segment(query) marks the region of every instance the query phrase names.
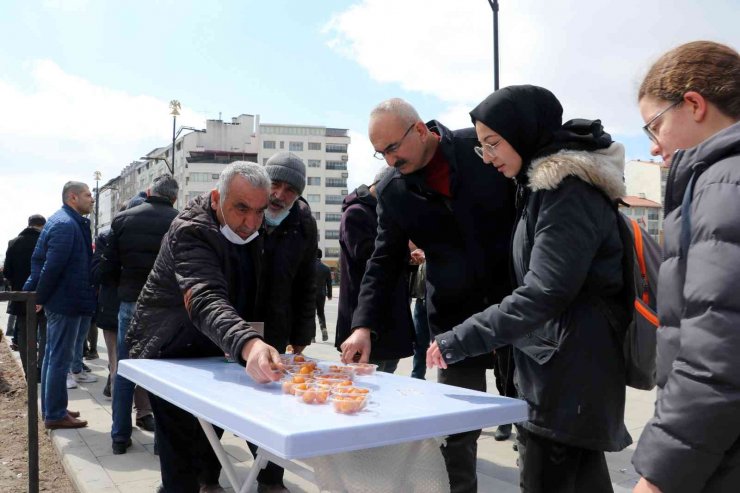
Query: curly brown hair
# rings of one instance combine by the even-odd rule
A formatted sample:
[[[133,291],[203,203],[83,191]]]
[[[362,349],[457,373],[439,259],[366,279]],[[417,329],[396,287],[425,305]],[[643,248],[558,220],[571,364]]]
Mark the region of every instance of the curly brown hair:
[[[740,119],[740,56],[737,51],[725,45],[709,41],[694,41],[675,48],[662,55],[651,67],[641,85],[638,94],[638,101],[647,96],[672,102],[680,101],[686,92],[695,91],[712,103],[723,113],[735,119]]]

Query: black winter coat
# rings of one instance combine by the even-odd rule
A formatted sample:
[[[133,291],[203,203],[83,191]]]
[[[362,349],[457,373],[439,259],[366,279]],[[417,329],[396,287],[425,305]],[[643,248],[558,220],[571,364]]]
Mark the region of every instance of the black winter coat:
[[[600,451],[618,451],[632,442],[624,424],[625,390],[625,372],[621,341],[626,323],[613,326],[617,314],[625,322],[627,307],[618,303],[623,300],[622,245],[617,225],[618,215],[606,196],[613,200],[624,195],[623,181],[624,151],[620,144],[613,145],[597,152],[563,151],[534,161],[529,171],[530,194],[516,227],[513,243],[513,265],[518,286],[511,295],[436,338],[445,360],[453,362],[472,355],[487,353],[508,343],[514,346],[517,391],[529,405],[529,421],[522,425],[533,433],[564,444]]]
[[[135,313],[126,338],[132,358],[168,358],[213,356],[231,353],[242,365],[241,352],[244,343],[260,335],[238,315],[236,308],[240,274],[238,248],[246,248],[251,256],[256,278],[260,277],[262,238],[258,238],[243,246],[232,245],[221,233],[215,212],[210,205],[210,193],[196,198],[175,218],[162,242],[162,247],[138,300]]]
[[[664,261],[660,268],[658,288],[658,314],[659,318],[657,374],[658,398],[654,416],[645,427],[632,460],[637,472],[658,486],[664,493],[725,492],[740,492],[740,324],[740,146],[740,123],[736,123],[690,149],[676,151],[666,183]],[[681,204],[693,171],[703,170],[694,187],[690,215],[690,239],[687,251],[681,251],[682,218]]]
[[[39,230],[29,227],[20,232],[19,236],[9,241],[5,257],[3,268],[3,274],[9,284],[11,291],[22,291],[24,284],[29,276],[31,267],[31,257],[40,234]],[[7,309],[7,313],[19,316],[25,315],[25,302],[10,302]]]
[[[491,166],[484,166],[472,148],[479,143],[473,128],[451,131],[435,120],[426,125],[441,136],[440,146],[450,166],[452,199],[442,196],[425,186],[425,169],[404,176],[397,172],[378,186],[378,225],[375,249],[362,282],[358,306],[353,315],[352,328],[363,326],[382,331],[382,314],[391,303],[390,296],[400,276],[407,272],[408,239],[425,252],[427,267],[427,309],[431,334],[440,334],[460,323],[470,316],[499,301],[512,291],[509,273],[509,247],[515,214],[513,184]],[[458,366],[493,367],[493,355],[484,355],[461,362]]]
[[[377,201],[370,193],[367,186],[363,185],[344,198],[342,209],[343,212],[340,225],[340,286],[335,344],[338,349],[351,333],[353,314],[357,307],[360,288],[367,263],[372,255],[377,231],[377,216],[376,209]],[[407,273],[409,256],[407,247],[403,265],[399,266],[405,272],[396,277],[396,284],[391,287],[391,297],[388,304],[380,309],[379,326],[373,328],[377,337],[372,343],[370,357],[375,360],[399,359],[413,354],[414,329],[409,306],[408,279]]]
[[[111,331],[117,331],[118,327],[118,315],[120,304],[117,291],[117,286],[107,281],[101,281],[101,265],[104,251],[107,246],[110,231],[99,234],[95,241],[95,251],[92,258],[91,265],[91,278],[97,292],[97,309],[95,317],[95,323],[100,329]]]
[[[263,275],[260,284],[259,304],[257,306],[257,320],[264,321],[265,341],[283,353],[288,344],[302,346],[308,346],[315,335],[315,313],[316,293],[314,260],[316,256],[317,244],[317,227],[308,203],[300,196],[292,207],[288,216],[275,228],[264,236]]]
[[[319,258],[315,259],[316,278],[316,299],[319,300],[326,298],[331,299],[332,295],[332,278],[331,269],[320,260]]]
[[[151,195],[142,204],[118,213],[113,220],[111,227],[111,233],[101,266],[102,279],[109,283],[118,284],[118,294],[121,301],[135,302],[157,257],[163,237],[168,230],[177,213],[168,199]]]

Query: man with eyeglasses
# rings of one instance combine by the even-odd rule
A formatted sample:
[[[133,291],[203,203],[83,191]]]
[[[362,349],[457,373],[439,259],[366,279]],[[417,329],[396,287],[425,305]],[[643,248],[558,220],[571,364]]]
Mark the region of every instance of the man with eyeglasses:
[[[425,252],[427,268],[427,307],[430,332],[435,335],[448,330],[474,314],[499,301],[511,292],[509,276],[509,245],[514,219],[514,193],[512,184],[492,167],[484,165],[474,151],[477,141],[473,128],[451,131],[435,120],[425,124],[411,105],[402,99],[390,99],[379,104],[370,114],[369,137],[376,151],[375,156],[395,168],[393,175],[380,184],[377,191],[378,233],[374,252],[367,265],[351,326],[353,333],[341,346],[343,361],[368,361],[372,342],[383,339],[382,313],[391,303],[390,297],[398,278],[406,269],[409,240]],[[449,436],[443,450],[452,492],[475,492],[477,488],[476,463],[479,430]],[[493,354],[465,360],[438,372],[438,382],[482,391],[486,390],[485,370],[494,366]]]

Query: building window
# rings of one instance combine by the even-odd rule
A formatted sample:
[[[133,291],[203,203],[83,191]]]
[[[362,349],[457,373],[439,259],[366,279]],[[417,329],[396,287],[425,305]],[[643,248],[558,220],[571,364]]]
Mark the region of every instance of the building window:
[[[319,212],[312,212],[312,215],[316,221],[320,221],[321,219],[321,213]]]
[[[656,208],[652,208],[648,210],[648,219],[651,220],[658,220],[659,218],[659,210]]]
[[[325,204],[342,204],[343,200],[343,196],[341,195],[326,195]]]
[[[325,233],[324,238],[327,239],[339,239],[339,230],[326,230]]]
[[[280,146],[279,144],[280,149],[284,149],[284,141],[280,141]]]
[[[211,176],[213,180],[218,180],[220,175],[218,174],[212,174]]]
[[[327,222],[337,222],[341,221],[341,218],[342,214],[340,213],[326,213],[325,220]]]
[[[348,189],[342,189],[341,192],[342,195],[344,196],[348,195]]]
[[[307,201],[310,203],[319,203],[321,200],[321,195],[319,194],[308,194],[307,197]]]
[[[334,247],[325,247],[324,252],[324,256],[328,258],[338,258],[340,253],[340,248]]]
[[[326,143],[326,152],[329,153],[347,153],[347,148],[348,148],[347,144]]]
[[[311,151],[320,151],[321,149],[321,143],[319,142],[309,142],[308,145],[308,150]]]
[[[332,187],[339,188],[347,186],[347,182],[345,178],[335,178],[327,177],[326,180],[326,186],[328,187]]]
[[[303,151],[303,142],[296,142],[290,141],[289,144],[289,151],[295,152],[299,152]]]
[[[321,160],[309,159],[308,162],[308,167],[313,168],[320,168],[321,166]]]
[[[307,180],[307,185],[312,186],[321,186],[321,178],[319,177],[308,177]]]
[[[276,142],[271,140],[269,141],[268,142],[267,140],[263,142],[263,148],[266,149],[275,149],[276,147]]]
[[[341,172],[341,177],[345,179],[349,178],[348,177],[348,172],[343,172],[342,174]]]
[[[204,172],[190,172],[189,177],[191,182],[211,182],[218,179],[218,175],[210,173]]]
[[[327,159],[326,164],[326,169],[329,170],[343,170],[341,171],[347,170],[347,163],[340,161],[328,161]]]

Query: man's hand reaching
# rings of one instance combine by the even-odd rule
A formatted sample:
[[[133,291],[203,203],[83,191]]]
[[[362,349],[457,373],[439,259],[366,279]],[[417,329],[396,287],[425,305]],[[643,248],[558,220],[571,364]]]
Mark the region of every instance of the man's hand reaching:
[[[279,369],[281,365],[279,354],[276,349],[268,345],[258,338],[254,338],[247,342],[242,349],[242,358],[247,362],[246,367],[247,374],[254,380],[259,383],[268,383],[279,380],[281,376]]]

